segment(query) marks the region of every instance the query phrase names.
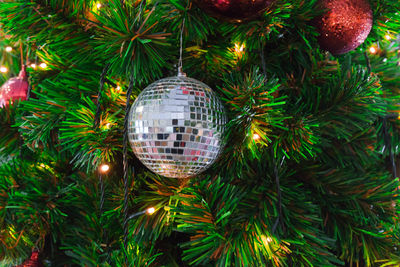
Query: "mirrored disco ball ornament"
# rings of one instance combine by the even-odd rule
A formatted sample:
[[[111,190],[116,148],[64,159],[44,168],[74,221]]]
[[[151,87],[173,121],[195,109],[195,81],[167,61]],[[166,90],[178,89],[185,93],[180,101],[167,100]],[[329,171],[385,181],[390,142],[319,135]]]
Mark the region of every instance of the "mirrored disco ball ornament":
[[[155,82],[143,90],[131,108],[129,116],[129,141],[136,156],[152,171],[163,176],[175,178],[187,178],[198,174],[204,171],[216,160],[222,149],[222,142],[226,118],[222,104],[209,86],[197,80],[187,77],[182,72],[175,77],[165,78]]]

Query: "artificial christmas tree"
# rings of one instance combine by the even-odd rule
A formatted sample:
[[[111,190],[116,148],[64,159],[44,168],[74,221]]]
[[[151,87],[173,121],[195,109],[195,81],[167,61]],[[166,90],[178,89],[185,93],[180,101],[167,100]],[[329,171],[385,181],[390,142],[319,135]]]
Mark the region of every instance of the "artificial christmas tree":
[[[0,65],[9,71],[0,75],[0,85],[17,74],[21,57],[8,48],[23,43],[33,97],[28,101],[19,101],[0,109],[0,266],[18,266],[31,257],[33,247],[39,252],[44,266],[398,266],[400,262],[399,202],[397,168],[400,140],[398,113],[400,78],[398,32],[400,28],[400,5],[397,0],[370,0],[372,29],[365,41],[357,42],[358,49],[336,57],[320,46],[315,19],[326,13],[316,0],[275,1],[243,22],[215,18],[192,0],[157,1],[27,0],[2,0],[0,4]],[[214,89],[224,108],[227,119],[222,140],[225,146],[220,156],[206,171],[189,178],[175,179],[158,175],[147,169],[128,146],[128,117],[131,105],[146,87],[161,78],[176,75],[176,61],[182,47],[183,71]],[[194,102],[200,102],[203,96],[194,94]],[[145,101],[157,100],[156,96],[149,96]],[[41,63],[46,63],[47,68],[36,68]],[[203,118],[211,123],[215,118]]]

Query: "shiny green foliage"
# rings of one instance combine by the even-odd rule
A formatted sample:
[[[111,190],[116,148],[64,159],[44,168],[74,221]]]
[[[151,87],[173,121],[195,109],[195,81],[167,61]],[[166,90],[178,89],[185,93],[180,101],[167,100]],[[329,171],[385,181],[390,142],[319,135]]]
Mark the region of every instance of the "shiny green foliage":
[[[137,80],[139,77],[147,82],[155,77],[160,76],[162,68],[166,68],[166,57],[168,49],[162,47],[168,45],[166,38],[169,34],[163,32],[163,27],[159,20],[160,16],[154,15],[159,12],[156,5],[147,10],[145,2],[135,7],[127,6],[123,8],[120,1],[116,0],[108,1],[108,8],[100,10],[99,14],[95,16],[98,21],[96,23],[99,30],[96,43],[96,49],[98,53],[104,54],[111,57],[106,59],[111,63],[111,68],[115,74],[120,75],[126,73],[128,77],[132,76]]]
[[[321,205],[322,213],[322,217],[326,219],[324,223],[327,231],[333,238],[337,240],[338,254],[344,260],[346,259],[352,262],[364,262],[366,266],[372,266],[378,259],[385,258],[390,259],[396,251],[391,243],[391,237],[387,235],[387,231],[396,223],[395,218],[399,212],[398,207],[393,205],[393,194],[397,189],[397,184],[388,173],[382,173],[378,170],[366,167],[364,171],[357,170],[357,175],[354,168],[329,169],[322,170],[314,169],[309,170],[318,177],[318,186],[315,187],[315,195]],[[357,211],[358,216],[352,216],[351,213]],[[311,183],[316,182],[313,179]]]
[[[16,108],[11,105],[6,108],[0,109],[0,127],[2,130],[0,133],[1,138],[0,139],[0,163],[7,161],[12,157],[18,155],[20,147],[19,148],[20,141],[18,132],[18,128],[12,127],[15,123]]]
[[[275,131],[279,129],[288,130],[283,127],[283,121],[285,118],[282,114],[282,107],[285,103],[284,96],[280,96],[278,80],[274,79],[267,80],[265,76],[255,69],[244,77],[239,72],[233,73],[225,78],[225,82],[224,87],[219,90],[225,95],[224,100],[228,109],[228,113],[231,118],[227,126],[228,132],[234,136],[227,136],[227,140],[233,141],[234,145],[226,150],[228,153],[233,155],[244,150],[246,146],[249,146],[252,156],[256,157],[259,152],[257,148],[260,144],[266,146],[272,142],[272,137]],[[235,156],[232,160],[238,160]],[[254,139],[255,134],[258,138]]]

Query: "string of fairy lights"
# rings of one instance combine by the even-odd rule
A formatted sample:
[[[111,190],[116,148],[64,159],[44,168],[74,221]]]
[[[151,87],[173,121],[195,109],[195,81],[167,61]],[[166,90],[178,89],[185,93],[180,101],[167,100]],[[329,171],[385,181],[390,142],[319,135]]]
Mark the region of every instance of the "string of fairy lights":
[[[153,215],[155,212],[156,211],[154,207],[150,207],[145,210],[131,215],[128,219],[129,220],[144,214],[151,215]],[[109,173],[110,169],[111,169],[109,164],[105,163],[104,163],[100,165],[98,170],[101,174],[106,175]]]
[[[376,54],[378,53],[380,48],[379,45],[380,44],[374,44],[370,46],[368,50],[369,50],[370,54]],[[393,41],[394,38],[389,34],[385,34],[384,39],[388,41]]]

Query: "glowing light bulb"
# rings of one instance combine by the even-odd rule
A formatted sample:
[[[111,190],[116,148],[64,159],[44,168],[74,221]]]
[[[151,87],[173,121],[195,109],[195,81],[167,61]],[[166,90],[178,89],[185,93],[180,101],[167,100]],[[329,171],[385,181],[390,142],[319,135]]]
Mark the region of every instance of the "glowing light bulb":
[[[391,36],[388,34],[386,34],[385,37],[386,40],[391,40]]]
[[[259,134],[255,133],[254,135],[253,133],[253,140],[257,141],[258,140],[261,138]]]
[[[238,43],[235,43],[235,50],[239,52],[242,52],[244,49],[244,44],[239,45],[241,44]]]
[[[268,237],[264,235],[261,235],[261,239],[265,245],[266,244],[271,243],[273,241],[271,237]]]
[[[371,54],[375,54],[377,51],[376,47],[372,46],[369,48],[369,50]]]
[[[10,46],[8,46],[5,48],[6,52],[10,52],[14,49]]]
[[[30,66],[34,69],[38,68],[36,67],[38,66],[34,63],[33,62]]]
[[[244,52],[245,44],[243,43],[244,44],[235,43],[234,48],[234,50],[237,55],[237,56],[242,57]]]
[[[41,63],[39,66],[43,69],[47,67],[47,64],[45,63]]]
[[[155,212],[155,208],[153,207],[149,208],[146,210],[147,215],[148,214],[151,215]]]
[[[8,69],[6,67],[2,66],[0,68],[0,72],[4,73],[8,72]]]
[[[120,91],[121,89],[122,88],[118,85],[116,88],[117,91]]]
[[[99,9],[103,6],[102,5],[101,3],[97,3],[96,5],[97,9]]]
[[[107,173],[109,171],[110,167],[110,166],[106,164],[102,164],[100,167],[100,171],[103,173]]]

